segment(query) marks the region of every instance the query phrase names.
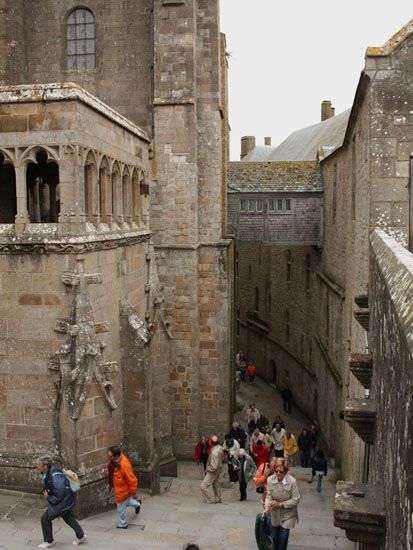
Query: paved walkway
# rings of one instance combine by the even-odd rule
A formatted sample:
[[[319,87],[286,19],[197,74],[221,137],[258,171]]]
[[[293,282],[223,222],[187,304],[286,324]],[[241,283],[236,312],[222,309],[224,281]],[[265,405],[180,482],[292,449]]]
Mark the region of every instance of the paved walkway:
[[[104,550],[181,550],[185,542],[197,542],[202,550],[255,550],[254,528],[255,516],[261,509],[259,496],[250,485],[247,502],[239,502],[238,488],[225,481],[223,488],[223,504],[209,505],[202,503],[199,486],[203,476],[201,469],[193,463],[181,462],[178,478],[162,478],[162,495],[155,496],[139,493],[143,501],[141,513],[137,516],[129,509],[129,529],[122,531],[116,529],[117,514],[115,509],[81,521],[88,537],[88,544],[84,548]],[[325,481],[322,493],[318,494],[315,489],[315,484],[310,485],[306,482],[307,472],[294,467],[302,498],[300,506],[300,522],[291,533],[289,550],[352,549],[353,545],[344,537],[344,532],[333,527],[332,508],[334,494],[333,471]],[[39,496],[0,490],[0,549],[15,550],[34,548],[42,541],[39,519],[44,509],[44,499]],[[282,410],[278,393],[262,381],[257,381],[254,386],[242,385],[241,395],[248,402],[254,400],[268,417]],[[57,549],[71,548],[74,533],[59,519],[54,524]],[[288,426],[295,432],[307,423],[305,418],[293,411],[293,415],[288,420]]]

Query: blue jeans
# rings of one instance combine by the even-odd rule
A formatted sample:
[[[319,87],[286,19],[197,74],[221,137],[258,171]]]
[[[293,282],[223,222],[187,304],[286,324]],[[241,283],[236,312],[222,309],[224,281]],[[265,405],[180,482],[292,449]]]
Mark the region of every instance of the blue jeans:
[[[324,474],[318,474],[317,477],[318,478],[317,482],[317,486],[316,488],[317,492],[321,492],[322,481],[323,477]],[[310,484],[313,480],[313,478],[316,474],[311,473],[308,481],[309,481]]]
[[[283,526],[271,526],[271,535],[273,547],[273,550],[286,550],[288,545],[289,531],[291,530],[281,527]]]
[[[117,505],[117,508],[119,516],[119,527],[126,527],[128,523],[127,521],[126,510],[126,506],[130,506],[135,508],[140,507],[140,503],[135,499],[131,497],[128,497],[127,499]]]

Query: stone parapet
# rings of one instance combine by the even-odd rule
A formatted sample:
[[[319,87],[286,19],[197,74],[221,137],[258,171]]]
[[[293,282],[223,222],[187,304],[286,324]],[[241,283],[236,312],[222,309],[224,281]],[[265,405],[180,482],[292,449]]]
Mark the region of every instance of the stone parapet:
[[[343,418],[354,430],[366,444],[374,444],[376,416],[377,415],[375,402],[371,399],[364,399],[352,398],[346,400],[345,408],[341,413]]]
[[[365,550],[379,550],[384,548],[384,544],[386,531],[386,518],[385,514],[383,488],[381,484],[363,484],[350,481],[338,481],[336,487],[336,493],[334,507],[334,525],[346,531],[346,535],[351,541],[363,543]]]

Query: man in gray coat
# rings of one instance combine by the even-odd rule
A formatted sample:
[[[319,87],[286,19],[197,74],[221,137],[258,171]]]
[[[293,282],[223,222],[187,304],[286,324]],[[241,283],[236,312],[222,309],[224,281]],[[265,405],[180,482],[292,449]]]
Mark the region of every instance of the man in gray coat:
[[[249,482],[254,476],[257,469],[254,461],[251,456],[246,453],[245,449],[240,449],[239,454],[239,458],[238,462],[237,469],[239,475],[239,479],[240,501],[246,500],[247,496],[246,490]]]
[[[218,440],[217,436],[212,436],[211,439],[212,448],[208,458],[205,477],[201,485],[201,490],[207,503],[221,503],[221,489],[219,479],[223,468],[224,454],[222,446],[218,444]],[[211,493],[211,487],[212,489],[212,496]]]

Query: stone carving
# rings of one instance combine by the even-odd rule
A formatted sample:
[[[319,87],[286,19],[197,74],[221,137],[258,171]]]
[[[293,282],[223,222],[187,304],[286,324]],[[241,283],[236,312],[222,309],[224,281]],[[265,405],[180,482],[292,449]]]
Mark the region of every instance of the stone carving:
[[[109,331],[108,324],[104,322],[95,322],[91,303],[87,288],[89,284],[100,284],[102,279],[100,274],[85,274],[83,265],[84,257],[77,257],[75,271],[62,273],[62,282],[73,289],[73,302],[71,314],[69,319],[57,319],[55,326],[55,332],[67,334],[68,339],[55,354],[49,365],[50,369],[60,371],[59,392],[67,402],[71,418],[76,420],[80,417],[91,383],[95,380],[103,399],[110,411],[117,408],[114,396],[111,376],[117,369],[117,362],[103,362],[103,352],[105,344],[97,338],[97,334]]]
[[[54,253],[61,254],[70,254],[74,253],[81,254],[87,252],[106,250],[112,249],[124,246],[129,246],[150,240],[150,233],[145,234],[128,236],[111,239],[96,240],[88,242],[71,243],[66,241],[58,242],[39,243],[23,242],[14,242],[0,243],[0,254],[32,254],[45,255]]]

